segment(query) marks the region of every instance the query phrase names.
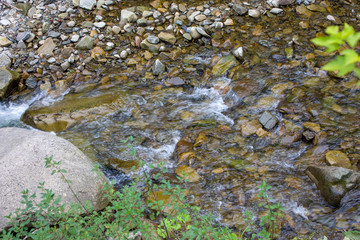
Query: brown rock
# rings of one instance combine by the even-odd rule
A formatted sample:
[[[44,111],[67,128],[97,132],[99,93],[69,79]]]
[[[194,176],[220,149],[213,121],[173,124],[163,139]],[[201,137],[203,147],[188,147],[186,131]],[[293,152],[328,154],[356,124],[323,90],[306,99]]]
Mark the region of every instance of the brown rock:
[[[39,51],[37,51],[39,55],[53,55],[53,51],[56,46],[56,45],[53,40],[52,38],[47,38],[44,42],[42,46],[37,50]]]
[[[0,46],[3,47],[7,47],[11,45],[12,43],[8,38],[1,36],[0,37]]]
[[[165,42],[172,44],[175,44],[176,40],[176,37],[173,35],[169,33],[163,32],[161,32],[158,36],[158,38]]]
[[[262,126],[258,120],[252,120],[250,121],[245,123],[241,125],[241,131],[243,136],[249,136],[256,133],[260,127],[261,129],[262,127]]]
[[[190,183],[197,182],[200,180],[200,177],[198,173],[192,168],[188,166],[184,165],[178,167],[175,171],[176,174],[184,179],[189,181]]]
[[[327,164],[331,166],[334,166],[346,168],[351,168],[351,163],[347,155],[340,151],[332,150],[334,151],[331,151],[327,152],[325,156]]]

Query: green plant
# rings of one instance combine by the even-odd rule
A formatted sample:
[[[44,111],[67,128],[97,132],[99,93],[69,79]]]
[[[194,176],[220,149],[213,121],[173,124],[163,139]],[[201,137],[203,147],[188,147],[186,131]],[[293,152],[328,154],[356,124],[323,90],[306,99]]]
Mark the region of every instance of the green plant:
[[[339,77],[343,76],[353,71],[360,79],[360,57],[355,50],[355,48],[360,38],[360,32],[355,32],[354,28],[346,23],[345,23],[342,31],[339,31],[339,26],[331,26],[327,27],[325,31],[328,35],[315,38],[311,40],[315,45],[326,47],[326,52],[331,52],[340,51],[340,55],[336,57],[336,59],[331,61],[321,68],[330,71],[336,71]],[[360,85],[360,80],[357,84]]]
[[[35,194],[30,195],[28,190],[23,192],[23,201],[24,207],[8,217],[11,221],[11,227],[0,235],[4,239],[22,239],[26,238],[39,239],[126,239],[140,234],[142,239],[222,239],[226,240],[249,239],[243,236],[250,231],[250,227],[254,225],[252,212],[246,211],[248,226],[241,232],[237,234],[227,227],[222,226],[217,223],[211,213],[204,213],[199,206],[191,206],[186,200],[186,191],[179,186],[173,184],[163,176],[167,171],[162,162],[154,166],[149,164],[150,168],[155,169],[154,174],[146,173],[142,176],[136,177],[130,185],[123,187],[120,191],[114,190],[112,183],[105,183],[106,196],[110,203],[106,208],[99,212],[95,211],[89,202],[83,204],[79,201],[75,204],[70,205],[60,204],[60,197],[56,197],[53,191],[45,188],[44,183],[40,183],[38,187],[41,191],[39,202]],[[260,187],[259,195],[266,202],[261,207],[267,209],[267,215],[262,217],[260,223],[262,230],[257,234],[253,235],[252,239],[268,239],[276,237],[276,222],[281,215],[282,209],[279,204],[271,204],[265,192],[271,187],[264,182]],[[62,178],[71,189],[71,181],[66,178],[66,171],[60,168],[61,163],[55,161],[51,157],[45,159],[45,166],[53,169],[52,174],[60,173]],[[134,138],[130,137],[122,142],[127,144],[133,157],[136,158],[136,150],[132,144]],[[93,171],[97,171],[100,175],[99,165],[96,165]],[[183,185],[188,183],[182,178],[178,177],[178,181],[183,181]],[[140,167],[144,166],[144,162],[139,161]]]
[[[264,180],[261,185],[258,186],[258,187],[260,191],[258,195],[256,195],[264,200],[257,205],[266,209],[266,213],[265,215],[261,217],[260,221],[261,231],[256,235],[262,239],[274,239],[277,237],[279,228],[278,223],[280,219],[282,216],[283,207],[281,207],[281,203],[279,202],[275,204],[272,204],[267,194],[266,193],[271,187]],[[255,237],[254,233],[252,237]]]

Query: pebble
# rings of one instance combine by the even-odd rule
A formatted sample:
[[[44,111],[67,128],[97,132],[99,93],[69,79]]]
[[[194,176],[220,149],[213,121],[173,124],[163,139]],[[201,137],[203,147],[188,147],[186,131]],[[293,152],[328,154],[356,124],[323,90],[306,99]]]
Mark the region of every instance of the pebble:
[[[104,22],[95,22],[93,25],[98,28],[104,28],[106,25],[106,23]]]
[[[11,60],[8,55],[3,52],[3,53],[0,54],[0,67],[7,67],[9,68],[11,64]]]
[[[230,19],[226,19],[226,22],[225,20],[224,25],[229,26],[235,25],[234,24],[233,20],[229,18]]]
[[[71,64],[67,61],[64,62],[60,65],[63,71],[65,71],[69,68]]]
[[[61,33],[59,32],[53,31],[49,31],[48,34],[49,37],[56,38],[60,37]]]
[[[211,36],[207,34],[205,30],[201,27],[196,27],[196,31],[201,35],[206,37],[211,38]]]
[[[82,8],[89,10],[91,10],[96,4],[96,0],[80,0],[79,2],[79,6]],[[75,3],[74,5],[76,5]]]
[[[27,40],[30,36],[30,32],[21,32],[17,34],[16,39],[17,42],[23,41]]]
[[[163,63],[158,59],[157,58],[154,64],[152,69],[153,73],[153,75],[157,75],[156,76],[161,74],[161,73],[165,71],[165,67]]]
[[[126,59],[128,55],[128,54],[126,50],[122,50],[124,51],[121,51],[120,56],[122,59]]]
[[[119,34],[121,30],[122,29],[118,26],[114,26],[113,25],[112,30],[115,34]]]
[[[152,44],[158,44],[160,40],[159,38],[153,35],[149,35],[147,38],[147,41]]]
[[[261,14],[259,10],[255,9],[251,9],[248,11],[248,15],[254,18],[259,18]]]
[[[3,47],[7,47],[11,45],[12,43],[7,37],[1,36],[0,37],[0,46]]]
[[[283,12],[283,9],[279,8],[272,8],[270,11],[270,13],[277,14],[279,14]]]
[[[74,35],[72,35],[70,39],[72,43],[73,42],[77,42],[79,40],[80,36],[76,34]]]

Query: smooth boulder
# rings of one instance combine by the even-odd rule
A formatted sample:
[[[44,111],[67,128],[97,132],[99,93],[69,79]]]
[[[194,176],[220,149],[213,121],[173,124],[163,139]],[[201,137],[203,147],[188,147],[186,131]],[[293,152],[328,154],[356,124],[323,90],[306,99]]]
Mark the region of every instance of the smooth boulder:
[[[30,194],[36,192],[39,198],[41,192],[37,187],[40,182],[45,182],[45,188],[52,189],[56,196],[61,196],[61,203],[78,203],[66,182],[64,181],[59,173],[51,175],[53,168],[45,168],[45,159],[53,155],[53,161],[61,161],[59,168],[68,171],[64,174],[66,179],[72,181],[70,184],[72,189],[77,195],[79,200],[84,204],[88,199],[96,210],[102,210],[108,203],[108,199],[104,197],[105,193],[103,187],[107,179],[102,173],[98,176],[97,172],[92,171],[94,163],[70,142],[47,132],[35,131],[19,128],[1,128],[0,131],[0,222],[0,232],[8,223],[8,219],[5,217],[20,207],[25,207],[19,202],[22,201],[21,192],[27,188]]]
[[[333,206],[339,206],[343,197],[351,190],[357,187],[360,183],[360,173],[352,170],[340,167],[328,166],[309,166],[305,172],[309,177],[316,185],[319,190],[320,190],[321,194],[327,202],[329,204]]]

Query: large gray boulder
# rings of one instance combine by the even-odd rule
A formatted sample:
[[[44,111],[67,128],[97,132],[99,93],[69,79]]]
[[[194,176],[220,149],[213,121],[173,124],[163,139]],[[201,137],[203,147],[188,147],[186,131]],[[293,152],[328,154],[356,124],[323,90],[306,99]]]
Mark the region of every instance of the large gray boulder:
[[[65,176],[67,180],[72,180],[70,184],[72,189],[77,195],[79,200],[84,204],[88,199],[96,210],[101,210],[108,204],[108,200],[104,196],[105,192],[102,187],[107,180],[102,173],[99,177],[96,172],[92,171],[94,163],[72,144],[68,141],[50,133],[17,128],[1,128],[0,133],[0,231],[7,226],[8,220],[4,217],[15,211],[19,207],[24,207],[19,203],[22,199],[21,194],[23,190],[28,189],[30,194],[36,191],[38,196],[41,194],[37,188],[40,182],[45,182],[45,188],[52,189],[54,193],[62,198],[62,203],[78,203],[66,182],[61,177],[59,173],[51,175],[53,169],[49,168],[45,168],[45,159],[53,155],[53,161],[61,161],[60,168],[66,170]]]
[[[328,166],[309,166],[305,172],[314,183],[315,183],[321,194],[328,203],[333,206],[339,206],[345,194],[354,189],[359,187],[360,181],[360,173],[352,170],[340,167]]]

